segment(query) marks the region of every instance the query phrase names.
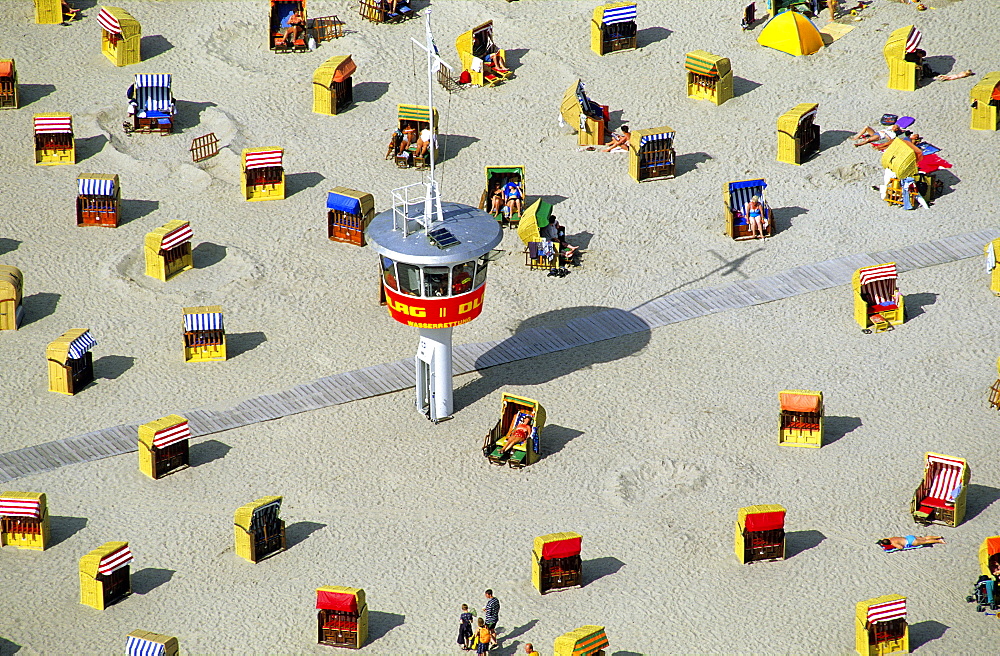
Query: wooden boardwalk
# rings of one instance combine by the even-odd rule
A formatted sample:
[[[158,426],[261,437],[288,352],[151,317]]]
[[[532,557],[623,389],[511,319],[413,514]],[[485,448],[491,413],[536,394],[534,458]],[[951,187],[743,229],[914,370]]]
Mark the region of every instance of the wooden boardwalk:
[[[659,297],[632,310],[609,309],[553,327],[525,330],[503,340],[455,346],[453,359],[455,375],[632,334],[718,312],[765,303],[850,283],[853,272],[861,267],[895,261],[900,272],[942,264],[981,255],[985,243],[1000,236],[1000,229],[990,229],[882,252],[853,255],[793,268],[775,275],[712,288],[676,292]],[[283,391],[251,398],[227,410],[196,410],[180,413],[189,420],[193,438],[299,413],[412,388],[415,378],[413,358],[407,359],[334,375]],[[124,424],[13,451],[0,455],[0,483],[69,465],[137,451],[137,424]]]

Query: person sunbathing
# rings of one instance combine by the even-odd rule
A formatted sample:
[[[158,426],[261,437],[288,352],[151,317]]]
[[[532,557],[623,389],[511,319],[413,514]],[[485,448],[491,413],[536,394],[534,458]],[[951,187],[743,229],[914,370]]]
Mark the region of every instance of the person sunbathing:
[[[744,208],[744,213],[754,238],[763,239],[766,237],[765,231],[766,225],[765,209],[758,196],[753,195]]]
[[[603,152],[610,152],[615,149],[622,150],[627,150],[628,142],[631,134],[627,125],[623,125],[620,129],[622,133],[613,135],[608,147]]]
[[[916,547],[935,544],[944,544],[945,542],[942,536],[917,536],[909,535],[904,537],[895,536],[878,540],[876,544],[886,550],[894,549],[901,550]]]
[[[429,128],[426,128],[421,131],[417,140],[414,155],[417,158],[425,156],[427,153],[430,145],[433,140],[433,134]]]
[[[502,74],[512,72],[506,67],[504,59],[499,51],[485,55],[484,59],[484,63],[492,68],[495,73]]]
[[[872,143],[887,144],[902,133],[902,128],[894,124],[883,130],[876,130],[868,126],[851,138],[854,140],[854,146],[857,147]]]
[[[410,124],[406,124],[402,130],[397,153],[398,155],[402,155],[406,153],[410,146],[414,141],[416,137],[416,129]]]
[[[305,25],[305,20],[301,12],[295,11],[288,20],[287,27],[284,33],[283,39],[287,47],[291,47],[300,37],[304,33]]]
[[[501,451],[501,455],[510,453],[515,446],[525,443],[530,436],[532,431],[531,422],[531,417],[525,415],[518,424],[510,431],[506,437],[506,442]]]
[[[523,193],[520,184],[519,178],[515,178],[504,185],[503,192],[506,204],[511,213],[520,215],[522,211]]]
[[[502,189],[501,183],[497,182],[493,185],[491,196],[491,202],[490,213],[495,216],[501,214],[504,203],[504,195]]]

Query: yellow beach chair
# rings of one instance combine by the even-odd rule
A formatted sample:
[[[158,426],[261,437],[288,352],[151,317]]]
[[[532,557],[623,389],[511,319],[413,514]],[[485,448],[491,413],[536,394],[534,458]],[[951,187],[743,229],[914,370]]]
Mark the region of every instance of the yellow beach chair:
[[[602,56],[609,53],[633,49],[637,48],[637,29],[636,25],[637,7],[636,2],[617,2],[596,7],[593,13],[591,23],[591,49],[597,54]]]
[[[894,326],[902,324],[905,320],[904,298],[897,288],[897,272],[895,262],[861,268],[852,275],[852,284],[854,303],[854,318],[864,333],[891,331]]]
[[[480,86],[494,86],[509,79],[514,75],[512,70],[497,71],[492,65],[493,58],[497,57],[506,62],[506,52],[495,44],[493,37],[493,20],[484,23],[460,35],[456,40],[455,45],[461,62],[462,70],[469,73],[471,83]]]
[[[687,96],[691,98],[708,100],[717,105],[722,104],[733,97],[733,75],[729,58],[717,56],[702,50],[696,50],[686,54],[684,66],[686,71],[686,82]]]
[[[778,161],[800,165],[811,157],[819,152],[820,140],[820,128],[815,122],[818,111],[818,103],[800,103],[777,119],[778,150],[777,157]]]
[[[986,130],[995,131],[1000,129],[1000,90],[1000,71],[989,73],[982,77],[980,81],[970,89],[971,113],[971,130]]]
[[[956,527],[963,521],[966,508],[966,497],[971,475],[970,470],[965,459],[928,452],[924,456],[924,471],[922,480],[915,492],[911,501],[911,513],[915,522],[925,525],[932,524],[940,524]]]
[[[887,656],[897,654],[909,654],[909,634],[906,616],[906,598],[900,595],[889,594],[856,603],[856,652],[863,656]]]
[[[546,419],[545,410],[539,402],[523,397],[503,393],[502,398],[501,417],[492,430],[488,432],[484,440],[483,452],[490,462],[497,465],[507,464],[513,468],[521,468],[537,461],[540,456],[540,435]],[[501,450],[512,433],[519,425],[527,425],[530,431],[527,440],[516,445],[506,453]]]
[[[913,24],[893,31],[888,38],[883,48],[883,52],[889,71],[888,88],[892,89],[912,91],[916,90],[923,76],[923,60],[919,46],[922,40],[922,33],[913,26]]]

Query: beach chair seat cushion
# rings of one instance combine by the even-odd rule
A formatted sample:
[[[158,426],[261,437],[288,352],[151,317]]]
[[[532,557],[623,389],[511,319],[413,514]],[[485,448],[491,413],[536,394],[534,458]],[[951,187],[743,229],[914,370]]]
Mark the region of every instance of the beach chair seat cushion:
[[[947,509],[953,506],[946,501],[947,500],[931,497],[926,497],[921,502],[921,510],[926,507],[930,508]]]

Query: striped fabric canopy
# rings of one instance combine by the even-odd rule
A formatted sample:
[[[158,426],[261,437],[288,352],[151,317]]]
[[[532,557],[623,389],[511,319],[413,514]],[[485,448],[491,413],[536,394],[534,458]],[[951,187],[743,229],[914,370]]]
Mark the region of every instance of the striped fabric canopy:
[[[190,432],[189,423],[186,421],[172,427],[161,430],[154,434],[153,446],[157,448],[163,448],[184,440],[189,439],[191,435]]]
[[[126,652],[127,656],[164,656],[166,645],[146,639],[133,636],[127,636],[126,641]]]
[[[700,75],[711,76],[718,76],[718,70],[715,61],[709,60],[699,56],[695,53],[688,53],[685,58],[684,66],[686,70]]]
[[[103,29],[113,34],[122,34],[122,28],[117,18],[109,12],[106,7],[102,7],[97,18],[98,22]]]
[[[886,621],[897,619],[905,619],[906,615],[906,599],[899,599],[869,606],[867,613],[867,621],[870,623]]]
[[[421,122],[431,122],[431,111],[427,106],[407,105],[397,105],[397,112],[398,120],[409,120]]]
[[[12,516],[27,517],[39,519],[41,515],[40,500],[36,499],[27,499],[7,497],[0,497],[0,516]]]
[[[730,183],[729,187],[730,195],[730,208],[736,211],[743,212],[746,205],[750,201],[752,197],[756,195],[760,201],[762,205],[766,204],[764,191],[767,185],[764,179],[757,179]]]
[[[93,338],[88,330],[71,342],[68,348],[68,358],[77,359],[82,357],[96,344],[96,340]]]
[[[657,134],[645,135],[640,138],[640,147],[644,146],[648,143],[656,141],[672,141],[675,135],[675,132],[666,132]]]
[[[927,456],[928,465],[925,482],[930,481],[930,485],[926,493],[928,497],[944,500],[946,503],[953,504],[958,495],[954,493],[961,488],[965,464],[962,460],[932,454]]]
[[[605,8],[602,19],[604,24],[611,24],[628,22],[636,20],[637,10],[637,6],[635,4],[626,6],[611,8]]]
[[[184,326],[186,331],[223,330],[223,317],[221,313],[205,313],[201,314],[184,314]]]
[[[108,555],[104,556],[99,563],[98,570],[99,574],[107,575],[117,570],[130,564],[133,560],[133,556],[127,543],[125,546]]]
[[[71,116],[34,116],[34,130],[35,134],[53,133],[72,133],[72,120]]]
[[[864,268],[860,270],[860,284],[863,285],[882,280],[897,279],[896,265],[891,263],[877,266]]]
[[[918,49],[922,40],[922,33],[914,27],[908,36],[905,46],[905,52],[913,52]]]
[[[246,169],[270,167],[282,167],[283,149],[270,150],[248,153],[246,155]]]
[[[102,179],[80,178],[78,180],[79,195],[93,195],[114,196],[114,181],[109,179]]]
[[[134,83],[135,101],[140,111],[152,111],[172,113],[174,105],[171,89],[171,75],[140,75],[136,74]]]
[[[189,223],[184,224],[168,233],[162,238],[160,248],[163,250],[170,250],[190,240],[194,234]]]

